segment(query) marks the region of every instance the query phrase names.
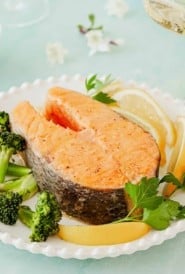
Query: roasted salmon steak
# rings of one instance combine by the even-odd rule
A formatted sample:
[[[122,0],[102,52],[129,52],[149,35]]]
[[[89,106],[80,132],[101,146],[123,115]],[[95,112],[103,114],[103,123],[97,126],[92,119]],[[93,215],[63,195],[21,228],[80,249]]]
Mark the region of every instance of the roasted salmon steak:
[[[129,181],[137,183],[142,176],[152,177],[156,175],[158,171],[160,156],[159,149],[153,137],[139,126],[116,113],[107,106],[103,104],[77,92],[60,88],[52,88],[48,93],[44,111],[41,115],[29,102],[22,102],[11,112],[11,120],[15,131],[25,137],[27,143],[26,156],[28,164],[32,168],[38,183],[40,189],[47,189],[55,194],[61,207],[61,210],[71,216],[76,217],[86,222],[94,224],[99,224],[108,223],[123,217],[127,214],[129,205],[129,199],[124,192],[124,184]]]

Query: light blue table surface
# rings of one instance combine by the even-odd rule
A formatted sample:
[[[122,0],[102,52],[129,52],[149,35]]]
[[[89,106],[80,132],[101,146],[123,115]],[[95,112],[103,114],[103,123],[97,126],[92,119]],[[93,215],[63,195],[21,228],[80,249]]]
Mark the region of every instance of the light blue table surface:
[[[0,90],[5,91],[12,86],[17,86],[23,82],[41,78],[45,79],[49,76],[59,76],[64,73],[71,75],[78,73],[85,75],[92,73],[106,74],[110,73],[114,76],[119,76],[127,80],[132,79],[140,82],[146,82],[149,86],[158,87],[164,91],[171,93],[174,97],[185,98],[185,37],[179,35],[164,29],[155,23],[148,17],[143,8],[142,1],[127,0],[130,8],[129,13],[122,19],[107,16],[105,9],[106,1],[90,0],[83,1],[79,0],[50,0],[50,16],[43,22],[28,28],[6,29],[4,28],[0,37]],[[103,274],[122,273],[141,273],[160,274],[185,273],[185,233],[181,233],[171,240],[165,242],[159,246],[153,247],[145,251],[139,251],[132,255],[126,255],[115,258],[107,258],[99,260],[88,259],[84,260],[53,258],[37,255],[0,243],[0,274],[33,274],[68,273],[90,274],[99,273]],[[99,53],[92,57],[88,57],[88,49],[84,38],[78,32],[76,26],[79,22],[88,25],[87,16],[90,12],[97,16],[97,23],[103,25],[107,35],[112,38],[122,38],[126,41],[124,47],[116,48],[110,53]],[[70,52],[63,65],[49,65],[45,53],[46,43],[61,41]]]

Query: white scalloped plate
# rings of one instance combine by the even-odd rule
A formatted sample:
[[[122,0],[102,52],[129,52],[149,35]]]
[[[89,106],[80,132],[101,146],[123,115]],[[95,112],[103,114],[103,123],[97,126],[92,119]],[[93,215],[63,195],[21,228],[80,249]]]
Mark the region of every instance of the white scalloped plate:
[[[160,244],[166,240],[174,237],[179,233],[185,231],[185,220],[180,220],[182,221],[174,222],[168,229],[161,231],[152,231],[145,236],[135,241],[123,244],[104,246],[84,246],[72,244],[61,240],[57,237],[50,237],[46,242],[40,243],[31,243],[28,238],[29,234],[29,230],[18,221],[15,226],[7,226],[0,223],[0,240],[6,244],[10,244],[20,249],[26,250],[35,253],[39,253],[48,256],[55,256],[63,258],[75,258],[80,259],[93,258],[98,259],[106,257],[115,257],[124,254],[131,254],[140,250],[145,250],[153,246]],[[46,94],[48,89],[53,86],[60,86],[84,92],[84,78],[79,75],[75,75],[74,77],[69,77],[64,75],[59,78],[50,77],[46,80],[37,80],[32,83],[25,83],[18,87],[12,87],[9,91],[0,93],[0,109],[9,111],[19,102],[23,100],[29,100],[34,105],[38,107],[44,103]],[[172,98],[171,95],[162,93],[157,89],[150,89],[145,86],[147,85],[138,85],[132,82],[123,84],[129,87],[141,87],[148,91],[151,95],[155,97],[173,120],[179,115],[185,115],[185,102],[181,100]],[[179,199],[185,203],[185,195],[179,194]],[[67,223],[71,222],[70,218],[64,217],[64,222]],[[28,204],[33,205],[35,197],[34,199],[30,200]]]

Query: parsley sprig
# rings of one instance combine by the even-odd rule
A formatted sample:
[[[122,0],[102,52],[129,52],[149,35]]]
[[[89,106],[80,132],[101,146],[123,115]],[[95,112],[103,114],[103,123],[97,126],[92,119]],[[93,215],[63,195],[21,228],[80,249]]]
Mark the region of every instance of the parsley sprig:
[[[142,221],[146,223],[156,230],[161,230],[166,228],[170,225],[171,221],[185,218],[185,207],[178,202],[168,198],[161,196],[158,189],[160,184],[165,183],[171,183],[175,185],[177,189],[185,189],[185,175],[181,183],[172,173],[168,173],[161,179],[156,177],[150,178],[143,177],[138,184],[133,184],[129,181],[125,186],[125,191],[130,198],[133,205],[125,218],[116,221],[116,223],[130,221]],[[134,213],[139,210],[140,214],[138,215]]]
[[[96,19],[94,14],[90,14],[88,15],[89,23],[90,23],[89,27],[86,27],[81,24],[80,23],[77,27],[80,32],[80,33],[85,34],[90,31],[93,30],[103,30],[103,26],[102,25],[98,26],[95,26],[95,19]]]
[[[86,78],[85,82],[85,86],[87,91],[92,98],[103,103],[108,104],[114,103],[117,101],[111,97],[108,93],[103,92],[103,90],[111,84],[114,80],[115,79],[112,79],[111,75],[106,76],[104,80],[102,80],[98,79],[97,74],[95,74],[90,77],[91,78]]]

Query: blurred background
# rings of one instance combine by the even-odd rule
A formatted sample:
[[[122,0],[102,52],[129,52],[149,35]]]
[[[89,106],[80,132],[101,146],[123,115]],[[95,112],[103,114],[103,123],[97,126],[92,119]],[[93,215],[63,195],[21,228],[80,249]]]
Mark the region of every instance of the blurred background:
[[[185,92],[185,79],[184,75],[185,67],[185,37],[174,32],[167,30],[154,22],[147,14],[144,9],[142,1],[128,0],[129,12],[122,18],[117,18],[112,16],[108,16],[105,7],[106,1],[90,0],[83,1],[63,0],[54,0],[49,2],[50,6],[50,14],[46,19],[37,24],[23,28],[2,28],[0,39],[0,90],[6,90],[12,86],[19,85],[23,82],[28,81],[32,81],[37,78],[45,78],[52,75],[58,76],[64,73],[71,75],[79,73],[85,76],[90,73],[107,74],[111,74],[116,77],[119,76],[126,80],[132,79],[140,82],[144,82],[153,87],[159,86],[164,92],[169,92],[178,97],[182,97]],[[89,50],[86,42],[83,36],[78,32],[77,25],[80,24],[88,25],[88,19],[87,17],[89,13],[95,13],[97,24],[103,25],[106,35],[112,38],[121,38],[125,41],[123,47],[116,47],[109,53],[98,53],[93,56],[89,56]],[[69,53],[65,60],[64,64],[58,64],[52,65],[48,62],[46,54],[46,47],[48,43],[53,43],[58,42],[63,44],[68,49]]]

